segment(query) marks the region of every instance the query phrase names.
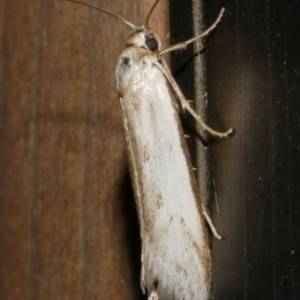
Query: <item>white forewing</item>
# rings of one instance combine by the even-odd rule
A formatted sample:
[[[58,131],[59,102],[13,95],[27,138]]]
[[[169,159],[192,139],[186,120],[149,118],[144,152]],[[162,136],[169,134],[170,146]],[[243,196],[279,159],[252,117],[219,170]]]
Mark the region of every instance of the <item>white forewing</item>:
[[[204,220],[205,217],[215,236],[220,238],[208,215],[204,210],[200,212],[201,203],[183,132],[177,111],[174,97],[180,103],[182,108],[187,110],[205,130],[216,136],[226,137],[233,132],[231,129],[224,133],[217,132],[206,125],[202,120],[191,108],[164,62],[161,54],[180,49],[185,49],[187,45],[209,34],[221,20],[224,10],[222,9],[216,21],[203,33],[186,41],[161,50],[161,42],[157,35],[148,26],[150,17],[159,0],[155,1],[146,18],[144,26],[138,27],[120,16],[102,7],[80,2],[80,0],[66,0],[89,6],[120,20],[134,30],[127,38],[126,47],[120,57],[116,72],[128,152],[129,164],[141,230],[142,246],[142,260],[141,283],[143,290],[147,287],[149,300],[207,300],[209,296],[211,269],[211,259]]]
[[[163,74],[157,67],[154,62],[158,58],[151,51],[143,48],[129,47],[121,54],[116,72],[123,116],[131,170],[139,214],[144,262],[144,281],[149,292],[156,282],[159,299],[207,299],[209,293],[210,271],[210,254],[207,241],[207,236],[203,218],[200,213],[196,185],[180,121],[169,86]]]

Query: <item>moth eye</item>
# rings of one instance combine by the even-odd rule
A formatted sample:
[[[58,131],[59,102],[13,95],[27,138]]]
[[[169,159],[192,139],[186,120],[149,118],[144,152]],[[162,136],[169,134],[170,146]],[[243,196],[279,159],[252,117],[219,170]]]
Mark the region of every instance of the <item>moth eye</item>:
[[[122,57],[122,61],[123,65],[129,66],[130,58],[128,57]]]
[[[158,43],[156,39],[152,37],[146,37],[146,41],[145,42],[148,48],[152,51],[154,51],[158,49]]]

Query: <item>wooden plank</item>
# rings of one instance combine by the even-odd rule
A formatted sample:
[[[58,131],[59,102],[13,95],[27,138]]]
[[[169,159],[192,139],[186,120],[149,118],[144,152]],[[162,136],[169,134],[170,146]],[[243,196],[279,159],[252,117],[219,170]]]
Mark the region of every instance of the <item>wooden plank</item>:
[[[25,3],[4,2],[3,39],[4,43],[2,57],[3,61],[0,112],[1,144],[0,194],[1,200],[0,221],[1,265],[0,292],[1,299],[138,299],[142,297],[139,286],[140,237],[134,202],[130,186],[121,117],[115,83],[114,69],[119,55],[123,49],[126,35],[131,30],[112,18],[86,7],[61,1],[42,2],[30,0]],[[94,1],[141,25],[153,1],[113,1]],[[163,37],[168,26],[167,2],[161,2],[151,23],[159,28]]]
[[[18,1],[2,1],[0,5],[3,9],[2,26],[2,38],[3,44],[1,54],[2,67],[1,72],[0,135],[1,151],[0,160],[0,213],[1,243],[0,252],[1,268],[0,299],[29,299],[31,295],[31,263],[32,259],[31,228],[32,207],[35,194],[35,138],[36,124],[37,82],[39,39],[38,29],[39,25],[39,1],[29,1],[20,6]]]

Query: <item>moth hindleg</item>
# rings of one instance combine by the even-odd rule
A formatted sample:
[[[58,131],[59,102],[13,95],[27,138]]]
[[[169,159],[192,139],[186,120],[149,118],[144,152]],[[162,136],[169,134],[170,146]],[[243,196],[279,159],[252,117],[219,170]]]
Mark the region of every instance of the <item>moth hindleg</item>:
[[[203,204],[202,203],[203,214],[209,226],[210,227],[213,234],[217,239],[221,240],[222,238],[218,233],[214,225],[213,224],[213,223],[206,210]]]

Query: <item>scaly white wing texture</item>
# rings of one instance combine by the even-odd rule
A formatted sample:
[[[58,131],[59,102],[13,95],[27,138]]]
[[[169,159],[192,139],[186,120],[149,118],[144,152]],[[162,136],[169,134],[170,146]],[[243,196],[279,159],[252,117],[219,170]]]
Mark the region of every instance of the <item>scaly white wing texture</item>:
[[[151,291],[153,284],[157,282],[157,290],[160,300],[177,299],[194,300],[207,299],[209,295],[211,270],[211,261],[204,221],[199,209],[198,194],[195,180],[191,165],[181,124],[166,80],[163,74],[153,63],[157,58],[151,51],[139,48],[129,47],[121,54],[116,72],[125,129],[130,169],[137,205],[141,230],[142,245],[144,260],[144,280],[148,291]]]

